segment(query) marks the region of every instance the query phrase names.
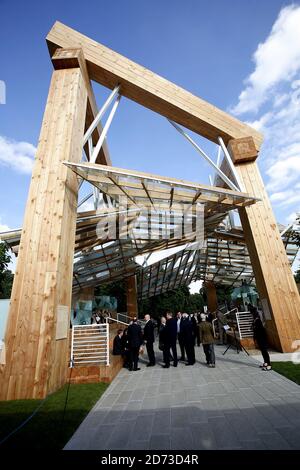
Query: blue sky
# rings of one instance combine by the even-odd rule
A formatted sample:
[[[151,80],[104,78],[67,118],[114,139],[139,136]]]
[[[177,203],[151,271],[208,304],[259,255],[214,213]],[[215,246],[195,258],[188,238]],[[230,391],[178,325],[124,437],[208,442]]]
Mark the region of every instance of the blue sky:
[[[0,0],[0,79],[6,83],[6,104],[0,104],[0,230],[22,226],[33,156],[38,138],[52,70],[45,38],[55,20],[59,20],[163,76],[222,109],[232,112],[240,119],[251,123],[266,134],[266,138],[259,160],[259,164],[272,201],[277,220],[283,223],[290,222],[299,209],[300,193],[300,109],[298,95],[300,99],[300,3],[277,0],[117,0],[113,2],[101,1],[16,1]],[[212,170],[195,151],[170,125],[166,119],[122,97],[120,105],[108,135],[108,141],[113,165],[206,183]],[[197,136],[193,137],[216,160],[217,147]],[[95,84],[95,91],[99,107],[108,94],[107,90]]]

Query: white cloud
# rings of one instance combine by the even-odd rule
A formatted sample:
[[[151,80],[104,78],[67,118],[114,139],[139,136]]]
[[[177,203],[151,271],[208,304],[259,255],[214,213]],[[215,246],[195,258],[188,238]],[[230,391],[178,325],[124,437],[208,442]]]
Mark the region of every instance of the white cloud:
[[[27,142],[18,142],[7,138],[3,136],[0,136],[0,165],[8,167],[18,172],[27,174],[31,174],[33,165],[36,148],[31,144]]]
[[[249,124],[264,133],[265,140],[260,153],[259,164],[264,172],[266,183],[266,188],[270,194],[270,198],[273,205],[285,211],[289,209],[290,212],[295,211],[300,207],[300,102],[298,93],[300,98],[300,84],[298,80],[298,88],[295,89],[295,81],[287,84],[282,95],[284,98],[280,105],[277,93],[270,105],[268,110],[253,122]]]
[[[270,34],[263,43],[259,44],[254,55],[254,70],[245,81],[247,85],[241,94],[238,103],[233,110],[237,114],[246,114],[247,123],[264,134],[265,139],[260,153],[259,164],[263,172],[270,198],[272,203],[278,211],[279,219],[286,219],[287,215],[299,211],[300,201],[300,32],[300,5],[290,5],[281,10],[273,26]],[[253,119],[253,112],[257,113]]]
[[[248,112],[257,112],[263,103],[275,94],[275,107],[277,103],[282,104],[287,97],[277,95],[274,89],[279,83],[291,81],[296,75],[300,68],[300,36],[299,32],[300,24],[300,5],[289,5],[281,10],[278,17],[273,26],[271,32],[265,41],[259,44],[253,56],[255,67],[254,71],[249,75],[245,81],[246,87],[240,94],[238,103],[231,111],[238,115]]]
[[[295,189],[291,189],[284,191],[272,193],[270,197],[271,202],[279,206],[279,207],[284,207],[296,204],[300,205],[300,190],[299,185],[296,185]]]
[[[270,178],[267,184],[267,189],[270,191],[276,191],[287,187],[291,185],[296,185],[297,180],[300,176],[300,151],[299,154],[294,156],[290,156],[285,158],[281,152],[277,161],[272,164],[270,168],[265,171]],[[297,191],[300,193],[300,190]]]
[[[3,224],[0,223],[0,233],[2,232],[9,231],[10,229],[7,225]]]
[[[295,212],[293,212],[289,214],[286,218],[286,222],[289,224],[294,223],[296,219],[298,214]]]
[[[3,232],[7,231],[12,230],[8,225],[2,223],[2,218],[0,215],[0,233]],[[0,238],[1,240],[1,236]]]

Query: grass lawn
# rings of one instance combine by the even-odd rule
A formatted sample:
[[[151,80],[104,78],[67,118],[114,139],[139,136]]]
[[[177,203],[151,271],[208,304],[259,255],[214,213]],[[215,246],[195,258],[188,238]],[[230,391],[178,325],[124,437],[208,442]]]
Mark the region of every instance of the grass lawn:
[[[277,372],[300,385],[300,364],[295,364],[290,361],[286,361],[288,362],[272,362],[272,368]]]
[[[70,386],[67,406],[63,422],[63,411],[65,403],[67,390],[67,385],[55,393],[50,396],[37,413],[25,426],[0,446],[0,450],[24,448],[31,449],[62,449],[87,414],[106,389],[109,384],[101,383],[93,384],[78,384]],[[0,402],[0,441],[14,429],[27,419],[38,406],[42,400],[15,400],[13,401],[4,401]]]

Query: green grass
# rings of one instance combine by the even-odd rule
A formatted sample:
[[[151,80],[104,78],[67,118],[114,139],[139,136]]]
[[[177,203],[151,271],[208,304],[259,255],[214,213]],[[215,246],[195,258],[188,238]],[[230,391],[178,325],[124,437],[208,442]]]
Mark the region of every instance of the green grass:
[[[300,364],[295,364],[290,361],[286,361],[288,362],[272,362],[272,367],[275,371],[300,385]]]
[[[55,393],[49,396],[47,400],[32,419],[19,431],[0,446],[0,450],[9,449],[54,449],[58,450],[63,448],[84,418],[106,389],[108,385],[104,383],[97,383],[93,384],[79,384],[70,386],[67,406],[63,422],[63,411],[65,403],[67,390],[67,385]],[[15,400],[13,401],[4,401],[0,402],[0,441],[13,430],[29,417],[43,400]]]

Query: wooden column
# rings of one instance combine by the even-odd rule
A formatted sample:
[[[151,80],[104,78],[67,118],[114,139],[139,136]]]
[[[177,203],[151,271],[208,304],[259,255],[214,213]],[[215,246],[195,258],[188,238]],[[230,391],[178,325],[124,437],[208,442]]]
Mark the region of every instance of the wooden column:
[[[237,139],[230,141],[228,149],[246,192],[262,200],[253,205],[245,208],[240,208],[239,212],[255,276],[257,287],[266,315],[269,311],[270,318],[266,323],[269,339],[274,348],[284,352],[293,352],[292,342],[300,339],[300,297],[277,225],[269,199],[256,162],[257,152],[252,138],[246,139]]]
[[[207,296],[207,305],[208,309],[210,312],[214,312],[218,307],[217,295],[216,288],[213,282],[207,281],[204,284]]]
[[[68,367],[68,339],[71,298],[78,183],[76,175],[61,162],[65,160],[80,162],[82,155],[82,144],[87,102],[87,92],[80,68],[74,64],[72,68],[57,70],[53,72],[48,98],[44,115],[30,187],[20,245],[17,268],[14,280],[7,328],[5,337],[6,353],[6,365],[1,369],[0,382],[0,399],[42,398],[66,383]]]
[[[137,293],[136,276],[132,276],[127,278],[126,282],[127,300],[127,311],[128,315],[133,316],[138,316],[137,295]]]

